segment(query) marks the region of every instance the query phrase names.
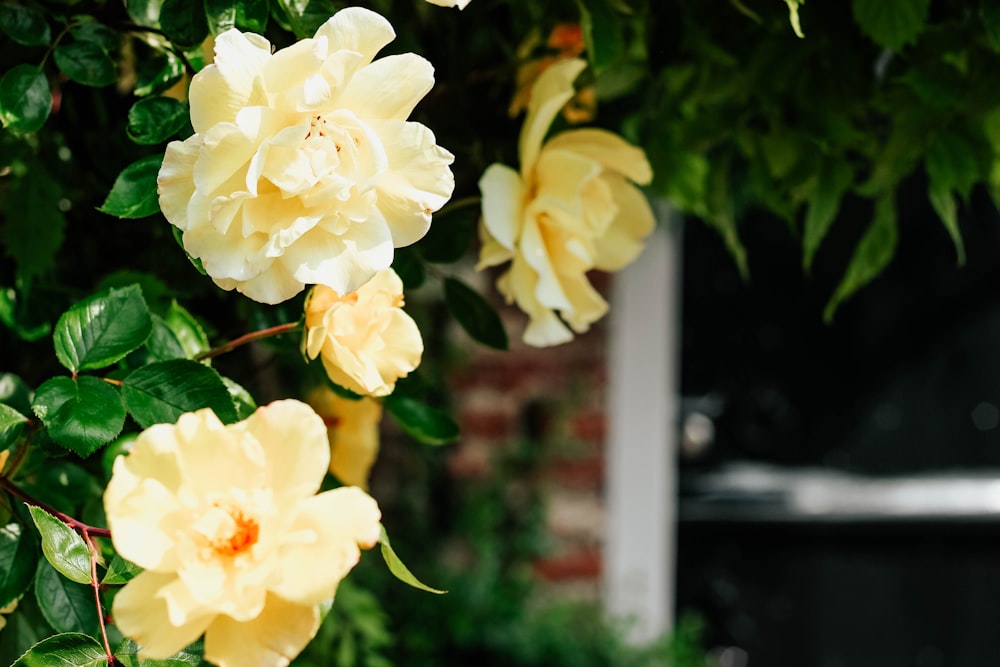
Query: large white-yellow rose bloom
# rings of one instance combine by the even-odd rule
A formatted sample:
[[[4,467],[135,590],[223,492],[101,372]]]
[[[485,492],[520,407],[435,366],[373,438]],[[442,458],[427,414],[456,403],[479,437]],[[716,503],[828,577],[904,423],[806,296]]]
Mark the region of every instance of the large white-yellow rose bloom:
[[[644,152],[611,132],[593,128],[568,130],[544,141],[552,121],[574,94],[573,82],[586,65],[581,59],[568,59],[551,65],[534,85],[519,142],[520,172],[498,163],[487,168],[479,182],[482,198],[481,253],[477,269],[511,262],[497,284],[509,302],[515,302],[530,318],[523,337],[529,345],[544,346],[564,343],[607,313],[607,303],[591,284],[586,273],[593,269],[616,271],[636,258],[655,223],[648,201],[635,184],[647,184],[653,176]]]
[[[119,630],[139,643],[141,655],[163,660],[204,634],[205,659],[222,667],[267,667],[285,665],[304,648],[319,627],[319,604],[333,597],[339,582],[359,560],[360,548],[371,548],[380,537],[380,512],[373,498],[354,486],[316,494],[329,465],[329,449],[324,421],[306,404],[286,399],[261,408],[243,422],[224,426],[210,409],[184,414],[175,425],[156,425],[139,434],[129,455],[117,458],[103,502],[117,553],[145,569],[116,595],[111,613]]]
[[[232,29],[216,37],[214,63],[194,76],[190,89],[191,122],[196,133],[185,141],[169,143],[158,179],[159,204],[166,218],[183,232],[183,245],[222,289],[237,290],[258,302],[279,303],[299,293],[306,284],[323,284],[343,294],[355,290],[392,261],[394,248],[414,243],[428,231],[432,214],[448,200],[453,192],[452,154],[437,145],[430,129],[406,118],[434,83],[433,68],[423,57],[410,53],[373,59],[396,35],[387,20],[370,10],[354,7],[341,10],[320,27],[314,36],[272,53],[270,43],[261,36]]]
[[[359,394],[380,397],[392,392],[398,379],[406,376],[419,365],[423,351],[422,339],[417,325],[404,310],[403,283],[391,268],[379,273],[355,292],[343,295],[321,284],[314,288],[306,302],[305,324],[306,332],[303,342],[303,351],[310,360],[320,357],[328,377],[335,383]]]

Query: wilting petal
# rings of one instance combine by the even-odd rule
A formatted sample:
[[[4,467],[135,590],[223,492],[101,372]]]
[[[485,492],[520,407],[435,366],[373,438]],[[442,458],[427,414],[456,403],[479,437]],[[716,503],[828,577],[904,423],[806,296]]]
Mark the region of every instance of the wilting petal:
[[[253,620],[241,623],[224,616],[218,616],[206,630],[204,650],[205,658],[220,667],[283,667],[302,651],[318,630],[320,619],[318,605],[302,605],[287,601],[275,595],[269,595],[262,613]]]
[[[574,96],[573,82],[586,66],[585,60],[577,59],[568,59],[557,62],[543,72],[534,86],[519,141],[519,152],[522,176],[532,171],[543,141],[553,120],[564,106]]]
[[[616,134],[596,128],[586,128],[566,131],[552,138],[546,145],[546,150],[563,150],[570,151],[594,160],[610,171],[617,172],[634,182],[641,185],[648,184],[652,178],[652,171],[644,151],[630,144]]]
[[[618,271],[636,258],[644,246],[645,239],[652,231],[655,225],[655,217],[646,197],[639,189],[625,181],[622,177],[609,174],[603,178],[611,188],[614,199],[618,206],[618,213],[603,235],[594,242],[597,253],[595,259],[595,267],[607,271]]]
[[[524,202],[523,183],[519,174],[512,169],[500,164],[493,164],[486,169],[479,181],[479,186],[482,196],[483,225],[495,241],[508,250],[513,250],[521,234]]]

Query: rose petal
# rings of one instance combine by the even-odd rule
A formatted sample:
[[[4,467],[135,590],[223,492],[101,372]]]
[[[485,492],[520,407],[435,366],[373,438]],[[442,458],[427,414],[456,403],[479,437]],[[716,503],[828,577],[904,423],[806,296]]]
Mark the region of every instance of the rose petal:
[[[251,621],[239,622],[225,616],[218,616],[206,630],[204,649],[205,659],[221,667],[284,667],[304,648],[316,633],[321,622],[317,605],[300,605],[270,594],[261,614]]]
[[[520,236],[523,223],[523,181],[517,172],[503,164],[492,164],[485,170],[479,181],[479,186],[482,196],[482,205],[483,225],[493,239],[503,247],[512,251]]]
[[[165,600],[161,594],[162,589],[177,580],[174,575],[145,571],[136,576],[115,596],[112,609],[114,623],[122,633],[137,642],[140,647],[140,656],[163,660],[175,654],[194,641],[201,635],[213,620],[214,614],[209,613],[192,617],[186,624],[175,625],[170,621]]]

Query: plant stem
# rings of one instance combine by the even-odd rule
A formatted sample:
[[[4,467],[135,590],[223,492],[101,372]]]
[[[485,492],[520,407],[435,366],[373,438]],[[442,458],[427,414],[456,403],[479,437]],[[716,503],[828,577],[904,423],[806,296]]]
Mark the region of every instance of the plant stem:
[[[114,665],[115,659],[107,635],[104,609],[100,597],[100,585],[97,578],[97,550],[95,545],[92,540],[88,529],[84,528],[81,532],[82,536],[90,551],[91,586],[94,592],[95,601],[98,615],[100,629],[107,660],[109,666]]]
[[[454,200],[445,205],[445,206],[435,214],[440,217],[445,215],[455,210],[466,207],[479,204],[481,201],[481,196],[470,196],[455,200]]]
[[[251,342],[265,338],[274,336],[293,331],[299,328],[299,322],[291,322],[266,329],[246,334],[217,347],[196,356],[195,360],[200,361],[212,358],[230,352],[238,347]]]
[[[110,529],[91,526],[76,519],[31,496],[18,487],[5,477],[0,477],[0,487],[6,490],[27,504],[38,507],[57,518],[64,523],[84,536],[111,538]]]

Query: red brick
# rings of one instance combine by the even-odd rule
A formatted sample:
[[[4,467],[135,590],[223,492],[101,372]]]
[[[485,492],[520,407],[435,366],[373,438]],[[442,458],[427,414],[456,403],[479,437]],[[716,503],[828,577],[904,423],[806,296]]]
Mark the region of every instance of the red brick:
[[[573,579],[595,579],[600,577],[603,564],[601,554],[593,550],[586,550],[551,558],[538,560],[533,563],[533,568],[536,574],[543,579],[550,581],[563,581]]]

